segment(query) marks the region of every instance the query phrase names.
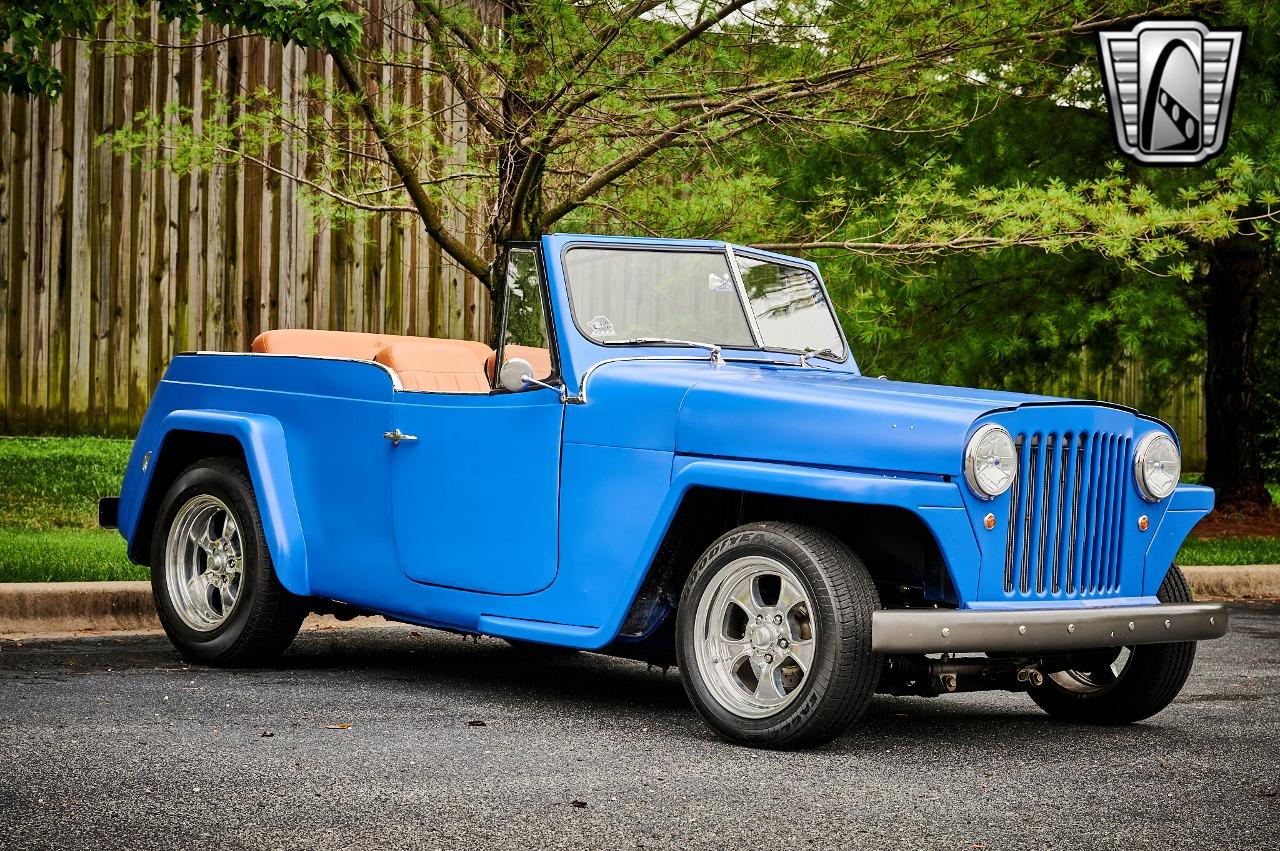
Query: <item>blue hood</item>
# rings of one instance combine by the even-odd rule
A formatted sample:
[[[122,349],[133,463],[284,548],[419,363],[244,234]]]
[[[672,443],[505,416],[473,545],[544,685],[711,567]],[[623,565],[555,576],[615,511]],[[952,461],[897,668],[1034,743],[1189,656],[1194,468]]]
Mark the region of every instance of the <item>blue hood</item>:
[[[843,372],[815,369],[727,366],[703,376],[692,385],[682,401],[677,426],[676,451],[685,454],[743,458],[819,466],[921,474],[956,475],[962,471],[963,445],[975,421],[991,411],[1014,408],[1026,403],[1056,401],[1049,397],[881,380]]]

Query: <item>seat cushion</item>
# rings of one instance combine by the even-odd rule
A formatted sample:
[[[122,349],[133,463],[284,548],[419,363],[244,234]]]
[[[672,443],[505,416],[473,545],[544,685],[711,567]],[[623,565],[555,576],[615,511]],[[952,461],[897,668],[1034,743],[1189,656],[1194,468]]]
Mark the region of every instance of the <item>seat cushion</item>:
[[[471,393],[488,393],[491,388],[484,370],[485,360],[462,341],[421,338],[405,342],[395,342],[378,352],[374,360],[394,370],[399,376],[403,387],[408,390]]]

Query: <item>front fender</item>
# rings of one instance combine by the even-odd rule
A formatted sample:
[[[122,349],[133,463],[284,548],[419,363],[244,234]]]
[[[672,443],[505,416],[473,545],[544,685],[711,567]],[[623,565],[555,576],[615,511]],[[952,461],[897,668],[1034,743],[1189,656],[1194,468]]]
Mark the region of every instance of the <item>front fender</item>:
[[[672,486],[661,516],[669,523],[685,494],[694,487],[706,487],[855,504],[887,506],[902,508],[919,516],[935,537],[961,601],[973,599],[977,592],[980,551],[961,496],[955,484],[940,477],[916,477],[885,475],[780,464],[713,459],[677,458],[673,468]]]
[[[155,471],[164,469],[165,450],[173,451],[175,433],[219,435],[235,439],[242,448],[246,465],[253,484],[267,545],[279,580],[291,593],[305,596],[310,593],[306,551],[301,521],[294,492],[283,428],[275,417],[258,414],[205,410],[176,410],[169,413],[153,428],[144,427],[135,444],[121,497],[119,528],[133,552],[136,535],[150,532],[139,528],[144,509],[149,503],[158,505],[171,481],[155,480]],[[148,451],[154,455],[144,472],[140,460]]]

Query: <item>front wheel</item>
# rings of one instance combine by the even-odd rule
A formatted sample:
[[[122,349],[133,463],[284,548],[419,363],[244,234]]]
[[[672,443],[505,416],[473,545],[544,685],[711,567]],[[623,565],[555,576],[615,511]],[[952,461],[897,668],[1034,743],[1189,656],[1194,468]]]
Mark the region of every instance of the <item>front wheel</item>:
[[[1172,702],[1185,684],[1193,664],[1196,646],[1195,641],[1119,648],[1114,658],[1105,660],[1087,670],[1067,670],[1050,674],[1041,686],[1030,691],[1030,696],[1042,709],[1055,718],[1088,724],[1115,725],[1137,722],[1157,714]],[[1170,568],[1158,592],[1162,603],[1189,603],[1194,598],[1180,569],[1175,565]]]
[[[683,684],[694,706],[718,734],[735,742],[773,748],[809,747],[834,739],[865,712],[876,686],[880,667],[878,657],[871,652],[872,613],[880,606],[877,593],[867,568],[845,544],[825,531],[792,523],[760,522],[744,525],[722,536],[702,555],[687,580],[678,606],[676,648]]]
[[[269,553],[251,481],[242,464],[229,458],[204,459],[182,472],[172,484],[160,508],[152,544],[152,585],[159,619],[171,641],[188,661],[215,666],[241,666],[269,661],[284,651],[298,632],[306,611],[301,599],[289,593],[277,579]]]

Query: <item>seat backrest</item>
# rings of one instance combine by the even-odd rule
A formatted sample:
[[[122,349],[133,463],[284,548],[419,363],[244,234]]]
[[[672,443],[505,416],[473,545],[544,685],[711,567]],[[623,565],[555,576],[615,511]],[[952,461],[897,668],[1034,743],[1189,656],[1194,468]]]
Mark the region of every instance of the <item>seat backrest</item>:
[[[465,393],[487,393],[492,389],[484,370],[485,360],[461,341],[423,338],[404,342],[396,342],[379,351],[373,359],[395,371],[399,376],[403,387],[408,390]]]
[[[549,350],[544,348],[508,344],[504,351],[504,356],[508,361],[515,358],[522,358],[529,362],[533,369],[533,379],[545,380],[552,375],[552,363]],[[496,383],[496,353],[487,356],[485,363],[485,369],[491,380]]]
[[[393,344],[427,341],[447,343],[462,347],[473,353],[481,362],[492,353],[492,349],[483,343],[466,340],[450,340],[410,336],[337,331],[298,329],[278,329],[261,333],[251,344],[251,352],[349,358],[353,359],[374,361],[381,350]]]

